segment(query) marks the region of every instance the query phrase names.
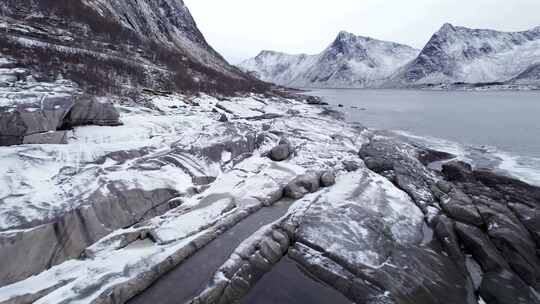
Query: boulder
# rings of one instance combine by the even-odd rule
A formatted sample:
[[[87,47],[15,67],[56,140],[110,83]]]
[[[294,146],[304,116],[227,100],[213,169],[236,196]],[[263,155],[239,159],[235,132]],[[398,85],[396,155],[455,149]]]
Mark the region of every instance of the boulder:
[[[357,170],[360,169],[361,166],[359,162],[353,161],[347,160],[349,161],[344,161],[342,162],[344,169],[348,172],[352,172]]]
[[[328,103],[324,102],[320,97],[312,96],[307,96],[306,101],[307,104],[312,105],[328,105]]]
[[[292,149],[290,143],[286,140],[282,139],[277,146],[272,149],[269,154],[270,158],[274,161],[283,161],[289,158],[292,152]]]
[[[85,97],[77,98],[73,96],[57,96],[42,99],[38,102],[25,102],[24,100],[9,107],[4,107],[0,108],[0,146],[4,146],[22,144],[59,144],[65,142],[65,132],[55,132],[65,130],[75,126],[86,125],[106,125],[111,126],[120,125],[119,114],[112,104],[99,101],[94,98]]]
[[[329,187],[335,184],[336,182],[336,177],[333,171],[326,171],[322,173],[320,179],[320,183],[322,187]]]
[[[307,175],[302,175],[296,178],[287,185],[284,189],[284,196],[294,199],[299,199],[303,197],[308,193],[313,193],[319,190],[320,184],[320,177],[316,174],[305,174]]]
[[[76,102],[64,118],[62,129],[71,128],[71,127],[87,125],[112,126],[122,125],[119,119],[119,114],[112,103],[99,100],[95,98],[83,97]]]
[[[221,122],[228,122],[229,120],[226,114],[221,114],[218,121]]]

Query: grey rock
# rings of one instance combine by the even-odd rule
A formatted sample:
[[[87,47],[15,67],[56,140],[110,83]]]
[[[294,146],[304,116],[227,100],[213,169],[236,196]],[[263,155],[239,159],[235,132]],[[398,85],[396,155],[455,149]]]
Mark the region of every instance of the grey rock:
[[[292,150],[290,143],[289,143],[285,141],[281,141],[278,146],[274,147],[270,152],[269,154],[270,158],[274,161],[283,161],[289,158],[291,154]]]
[[[485,273],[480,287],[479,292],[482,297],[487,303],[508,304],[538,304],[540,301],[537,294],[533,293],[529,287],[514,274],[512,272],[505,270],[495,271]]]
[[[75,126],[92,124],[113,126],[121,124],[119,120],[119,114],[112,104],[100,102],[93,98],[85,97],[66,96],[64,97],[57,97],[45,98],[37,103],[18,103],[16,106],[0,108],[0,145],[10,145],[28,143],[34,143],[38,144],[43,143],[57,144],[65,142],[64,133],[55,131],[64,130]]]
[[[476,207],[472,204],[469,204],[453,197],[448,198],[450,199],[445,200],[441,200],[441,205],[448,215],[454,219],[460,222],[480,227],[484,224],[484,222]]]
[[[459,240],[454,229],[454,221],[444,215],[440,215],[435,218],[434,223],[434,230],[444,249],[448,254],[456,263],[458,266],[463,267],[465,262],[465,256],[462,252],[460,247]]]
[[[322,173],[320,179],[320,183],[322,187],[329,187],[335,184],[336,180],[336,177],[334,172],[330,171],[326,171]]]
[[[42,223],[28,223],[18,228],[24,228],[30,225],[38,228],[32,229],[25,229],[13,234],[5,234],[0,237],[0,259],[8,259],[13,262],[0,268],[0,286],[15,282],[35,274],[69,259],[78,257],[83,253],[84,249],[115,229],[130,226],[150,216],[157,216],[160,209],[156,207],[179,195],[176,191],[167,189],[159,189],[151,191],[145,191],[138,189],[124,190],[123,185],[116,183],[106,185],[109,195],[105,196],[100,189],[89,195],[78,209],[60,214],[54,218]]]
[[[275,161],[283,161],[289,158],[290,154],[290,146],[282,144],[281,144],[271,150],[270,153],[271,159]]]
[[[23,140],[23,144],[67,144],[67,131],[48,131],[50,132],[39,133],[25,136]]]
[[[218,120],[220,122],[228,122],[229,120],[226,114],[221,114]]]
[[[443,167],[442,173],[448,180],[453,181],[468,181],[472,179],[472,167],[468,164],[461,161],[453,161],[443,164],[442,169]]]
[[[315,191],[319,190],[320,186],[320,178],[317,174],[311,173],[313,174],[308,174],[302,175],[296,178],[287,185],[284,189],[284,196],[294,199],[299,199],[305,196],[306,194],[315,192]]]
[[[361,165],[358,162],[354,161],[342,161],[344,168],[347,172],[352,172],[357,170],[360,169]]]
[[[88,125],[111,126],[116,126],[121,125],[119,118],[119,114],[114,105],[108,102],[103,102],[91,97],[83,96],[77,100],[64,119],[64,123],[63,128],[69,128],[77,126]]]
[[[284,251],[283,250],[279,243],[270,238],[266,238],[261,242],[260,247],[260,252],[263,257],[267,260],[272,263],[275,263],[280,260],[283,255]]]
[[[472,253],[474,258],[481,266],[483,271],[486,272],[499,271],[503,269],[509,269],[508,265],[504,259],[497,250],[486,235],[479,229],[475,227],[460,223],[456,223],[455,227],[458,235],[461,241],[467,250]]]

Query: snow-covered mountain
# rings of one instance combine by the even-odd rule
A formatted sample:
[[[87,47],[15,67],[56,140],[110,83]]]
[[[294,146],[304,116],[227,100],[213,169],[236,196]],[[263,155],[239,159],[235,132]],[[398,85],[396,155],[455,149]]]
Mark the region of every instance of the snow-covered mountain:
[[[262,80],[292,87],[341,87],[345,88],[358,87],[373,87],[381,84],[398,69],[415,58],[420,51],[408,46],[355,35],[342,31],[337,37],[322,53],[315,55],[292,55],[270,51],[264,51],[254,58],[242,62],[239,66],[243,70],[252,72]]]
[[[50,80],[60,76],[72,80],[91,91],[122,93],[126,91],[138,91],[141,87],[165,90],[219,91],[251,90],[261,84],[226,62],[206,41],[182,0],[141,0],[137,1],[119,0],[79,0],[63,1],[41,0],[5,0],[0,3],[0,54],[17,60],[20,66],[41,73]]]
[[[439,31],[435,33],[416,59],[411,62],[392,78],[390,85],[451,83],[461,82],[473,83],[505,82],[517,77],[521,79],[530,79],[533,67],[540,63],[540,26],[529,31],[515,32],[504,32],[480,29],[472,29],[445,24]],[[522,77],[518,76],[525,73]]]

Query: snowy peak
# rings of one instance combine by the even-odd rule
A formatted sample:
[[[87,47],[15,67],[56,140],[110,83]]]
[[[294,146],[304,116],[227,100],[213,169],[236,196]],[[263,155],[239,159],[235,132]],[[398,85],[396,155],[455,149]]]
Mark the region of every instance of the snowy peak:
[[[419,51],[411,47],[399,44],[356,35],[342,30],[327,48],[318,55],[308,55],[304,54],[294,55],[270,51],[262,51],[259,55],[240,64],[240,68],[246,71],[251,71],[263,80],[287,86],[300,87],[371,87],[376,86],[389,76],[416,56]]]
[[[473,29],[445,24],[431,38],[415,60],[408,64],[403,71],[393,78],[398,82],[413,84],[430,84],[464,82],[469,83],[502,82],[509,80],[524,71],[532,65],[540,63],[540,32],[536,28],[528,31],[516,32],[503,32],[486,29]]]
[[[455,32],[456,30],[456,29],[453,25],[449,23],[445,23],[439,30],[438,32],[439,34],[444,33],[448,33]]]

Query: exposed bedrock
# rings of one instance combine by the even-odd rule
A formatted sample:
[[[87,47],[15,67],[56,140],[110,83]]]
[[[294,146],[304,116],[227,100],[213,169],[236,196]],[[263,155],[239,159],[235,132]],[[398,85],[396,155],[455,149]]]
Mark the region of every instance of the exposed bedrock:
[[[117,229],[131,226],[144,220],[160,215],[181,204],[181,197],[196,194],[198,185],[206,185],[212,183],[216,178],[205,166],[199,165],[195,161],[204,160],[208,163],[220,163],[223,153],[230,153],[230,162],[238,162],[255,150],[255,133],[248,133],[243,136],[231,137],[207,146],[197,147],[174,147],[166,153],[150,157],[148,149],[112,152],[97,160],[96,164],[103,165],[107,159],[112,160],[117,166],[132,160],[132,169],[137,171],[158,170],[162,167],[171,165],[181,169],[192,178],[193,187],[185,193],[181,193],[174,189],[168,188],[147,189],[142,186],[134,188],[129,181],[120,180],[114,181],[105,180],[94,190],[71,198],[68,204],[76,206],[70,210],[57,210],[48,214],[43,220],[27,222],[22,221],[17,225],[0,232],[0,257],[14,262],[0,268],[0,286],[21,280],[67,260],[81,256],[85,249],[106,235]],[[58,178],[73,178],[70,174],[82,175],[85,171],[93,172],[91,165],[88,170],[76,173],[62,169]],[[264,197],[264,190],[257,194],[260,200],[271,202],[276,195],[282,196],[282,187],[279,193]],[[94,172],[96,177],[115,171],[114,166]],[[13,213],[13,217],[20,217]],[[65,171],[67,176],[61,174]]]
[[[46,223],[19,230],[0,232],[0,259],[11,261],[0,268],[0,286],[15,282],[35,274],[69,259],[80,257],[84,249],[116,229],[135,224],[143,218],[147,213],[178,195],[174,190],[166,189],[158,189],[150,191],[146,191],[139,189],[124,189],[124,185],[112,183],[106,186],[110,193],[105,194],[101,191],[97,191],[90,196],[85,204],[71,211],[62,214]],[[151,215],[158,215],[157,211]]]
[[[472,286],[463,272],[456,268],[453,260],[444,254],[439,247],[437,240],[429,240],[429,235],[423,236],[423,215],[406,194],[396,188],[387,181],[365,170],[361,170],[337,178],[335,186],[305,195],[296,211],[285,218],[265,228],[241,245],[217,273],[207,289],[191,303],[240,303],[240,299],[250,291],[256,282],[276,265],[284,255],[288,255],[314,277],[334,288],[355,303],[456,303],[476,303]],[[284,285],[278,288],[288,288]]]
[[[457,264],[459,269],[470,269],[465,262],[466,255],[470,255],[480,266],[482,273],[477,291],[487,303],[507,304],[516,303],[540,303],[539,295],[531,290],[539,290],[540,267],[538,235],[539,229],[538,204],[540,200],[540,188],[486,170],[474,169],[468,164],[458,161],[445,162],[440,173],[428,169],[429,162],[438,161],[448,158],[444,153],[438,153],[409,144],[398,139],[380,136],[374,139],[362,148],[360,154],[369,168],[385,176],[397,186],[407,192],[419,207],[424,211],[428,224],[432,227],[444,250]]]

